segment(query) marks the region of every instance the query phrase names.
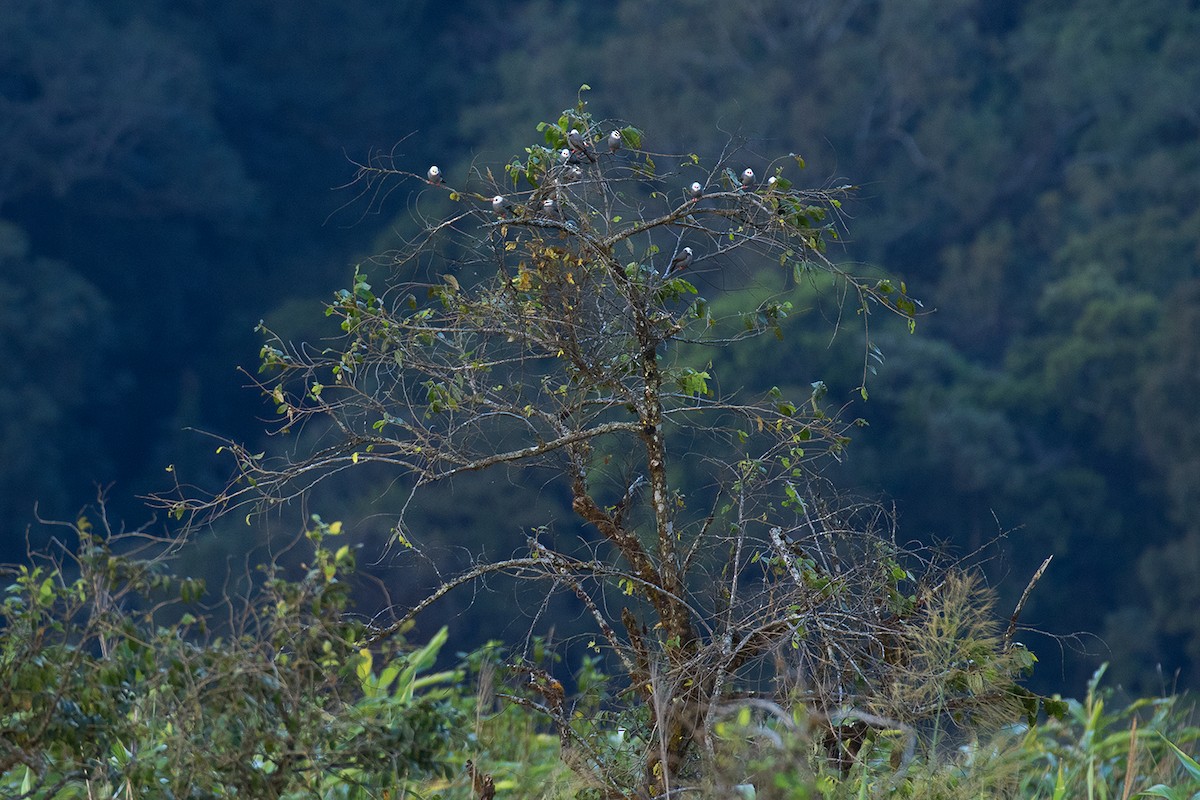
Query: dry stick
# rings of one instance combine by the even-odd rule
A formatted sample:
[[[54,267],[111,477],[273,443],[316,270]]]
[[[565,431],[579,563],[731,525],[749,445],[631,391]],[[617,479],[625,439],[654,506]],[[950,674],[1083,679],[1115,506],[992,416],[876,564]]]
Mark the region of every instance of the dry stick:
[[[587,594],[578,580],[567,574],[563,574],[558,577],[571,588],[576,595],[585,605],[596,621],[603,636],[609,641],[613,651],[621,661],[628,675],[636,674],[635,666],[624,651],[620,647],[620,642],[615,632],[591,596]],[[543,557],[554,563],[556,554],[551,552],[546,546],[536,540],[531,540],[531,546]]]
[[[1012,639],[1016,631],[1019,617],[1033,589],[1052,560],[1052,555],[1046,558],[1035,572],[1020,598],[1011,617],[1009,625],[1004,635],[1004,649],[1008,650],[1012,644]]]
[[[780,558],[788,570],[793,580],[798,587],[804,587],[805,583],[801,572],[796,568],[793,557],[782,537],[782,529],[777,526],[770,529],[769,536],[773,547]]]
[[[372,645],[398,632],[427,607],[456,587],[475,580],[486,574],[517,567],[536,568],[544,564],[537,557],[512,559],[478,566],[459,576],[443,583],[431,594],[411,609],[405,616],[388,626],[371,631],[359,645],[364,647]]]
[[[1129,753],[1127,757],[1126,768],[1126,772],[1121,800],[1128,800],[1132,789],[1136,769],[1137,747],[1137,717],[1133,717],[1131,724]]]
[[[734,615],[737,602],[738,577],[742,564],[742,552],[745,539],[744,513],[744,494],[739,494],[738,503],[739,532],[736,536],[732,567],[730,571],[728,607],[722,637],[720,654],[721,660],[709,701],[709,709],[705,716],[704,726],[706,731],[712,730],[715,710],[724,690],[731,660],[734,631]],[[705,735],[704,739],[709,758],[716,758],[715,745],[711,736]],[[772,529],[773,533],[778,529]]]

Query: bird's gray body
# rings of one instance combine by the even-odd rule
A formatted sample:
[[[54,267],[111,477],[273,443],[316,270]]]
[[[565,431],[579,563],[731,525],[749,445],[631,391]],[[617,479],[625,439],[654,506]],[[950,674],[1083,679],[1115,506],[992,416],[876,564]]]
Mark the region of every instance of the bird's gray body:
[[[672,260],[663,276],[668,276],[686,269],[692,264],[693,258],[693,250],[689,247],[684,247]]]
[[[577,129],[571,129],[568,134],[568,142],[571,152],[580,153],[586,157],[590,162],[595,163],[596,159],[595,155],[591,151],[583,137]]]

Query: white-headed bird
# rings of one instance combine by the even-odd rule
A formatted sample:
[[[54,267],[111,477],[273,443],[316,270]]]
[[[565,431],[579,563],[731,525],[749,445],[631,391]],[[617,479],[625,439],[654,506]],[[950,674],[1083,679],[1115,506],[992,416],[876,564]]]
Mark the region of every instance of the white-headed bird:
[[[429,167],[427,174],[427,179],[430,184],[436,185],[441,183],[443,179],[441,171],[439,167],[435,165]]]
[[[690,195],[692,199],[700,199],[704,193],[704,186],[698,181],[692,183],[690,187]]]
[[[583,137],[578,130],[573,128],[568,132],[568,143],[572,152],[581,153],[592,163],[596,163],[596,157],[591,151]]]
[[[755,174],[751,168],[747,167],[741,174],[741,185],[743,189],[748,190],[752,189],[755,184]]]
[[[689,247],[684,247],[672,260],[664,274],[664,277],[680,272],[688,268],[691,264],[693,260],[693,250]]]
[[[610,154],[614,154],[622,147],[622,137],[619,130],[612,130],[607,138],[608,149]]]

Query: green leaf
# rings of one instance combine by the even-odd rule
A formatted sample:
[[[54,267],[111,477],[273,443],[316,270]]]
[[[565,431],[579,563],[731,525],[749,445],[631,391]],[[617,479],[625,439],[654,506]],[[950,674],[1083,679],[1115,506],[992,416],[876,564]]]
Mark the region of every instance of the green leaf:
[[[1052,800],[1063,800],[1066,794],[1067,788],[1067,783],[1064,774],[1063,766],[1060,762],[1057,774]]]
[[[447,640],[448,636],[448,628],[444,625],[426,645],[408,656],[407,665],[402,671],[395,695],[399,699],[405,701],[411,700],[416,686],[416,674],[432,665],[435,661],[438,653]]]
[[[691,396],[706,395],[711,394],[707,382],[711,379],[711,375],[707,372],[698,372],[690,368],[685,368],[683,374],[677,379],[677,383],[683,393]]]
[[[1170,740],[1160,734],[1165,742],[1175,753],[1178,759],[1184,768],[1195,780],[1200,781],[1200,764],[1186,754]]]
[[[385,691],[397,677],[401,671],[401,665],[398,661],[389,665],[383,669],[378,677],[376,684],[377,688],[381,691]]]
[[[38,600],[41,605],[48,605],[52,604],[55,598],[54,583],[53,579],[49,577],[40,584],[38,594]]]
[[[371,674],[373,658],[372,654],[369,649],[363,649],[359,650],[359,659],[356,668],[356,674],[360,682],[365,683]]]
[[[1184,796],[1182,792],[1173,789],[1163,784],[1158,784],[1137,794],[1138,797],[1149,796],[1165,798],[1168,800],[1183,800]]]

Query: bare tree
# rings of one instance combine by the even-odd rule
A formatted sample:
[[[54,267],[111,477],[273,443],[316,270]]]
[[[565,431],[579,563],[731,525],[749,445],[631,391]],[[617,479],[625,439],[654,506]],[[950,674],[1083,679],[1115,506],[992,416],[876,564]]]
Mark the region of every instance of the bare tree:
[[[827,725],[835,758],[847,754],[840,732],[848,726],[907,725],[953,706],[981,705],[1003,674],[980,654],[971,664],[996,672],[957,691],[948,673],[976,669],[952,647],[921,667],[915,634],[947,600],[947,576],[919,580],[892,537],[889,517],[873,507],[838,506],[821,500],[819,455],[838,454],[849,440],[819,381],[805,397],[749,396],[736,375],[716,374],[707,354],[768,334],[783,337],[789,292],[804,283],[835,294],[865,335],[864,372],[873,350],[868,323],[881,310],[914,324],[918,308],[902,283],[850,273],[826,256],[826,243],[839,235],[841,201],[853,187],[799,189],[785,176],[804,164],[794,153],[768,163],[732,147],[707,166],[698,156],[651,153],[636,127],[592,119],[582,103],[538,127],[545,139],[505,166],[503,179],[479,168],[462,185],[440,173],[400,169],[391,160],[363,165],[359,176],[366,192],[391,192],[390,179],[404,179],[447,193],[457,210],[424,226],[420,235],[383,258],[383,281],[359,273],[328,307],[344,334],[328,347],[296,346],[271,336],[264,348],[260,387],[277,407],[279,433],[317,424],[325,439],[309,453],[274,460],[231,442],[239,480],[215,497],[177,496],[165,501],[177,515],[212,515],[250,504],[260,508],[300,498],[329,476],[367,464],[385,465],[408,477],[412,489],[395,529],[396,544],[419,548],[403,517],[425,487],[465,473],[504,467],[541,468],[569,490],[572,510],[596,538],[572,550],[530,534],[526,555],[479,563],[444,584],[393,624],[372,630],[367,643],[390,637],[446,592],[489,574],[506,573],[577,595],[647,709],[653,731],[645,755],[644,791],[671,792],[691,757],[712,752],[711,727],[735,697],[802,698]],[[603,758],[574,741],[559,697],[538,706],[559,725],[565,748],[587,774],[604,774]],[[595,148],[617,129],[622,146]],[[713,302],[698,293],[697,284],[715,292]]]

